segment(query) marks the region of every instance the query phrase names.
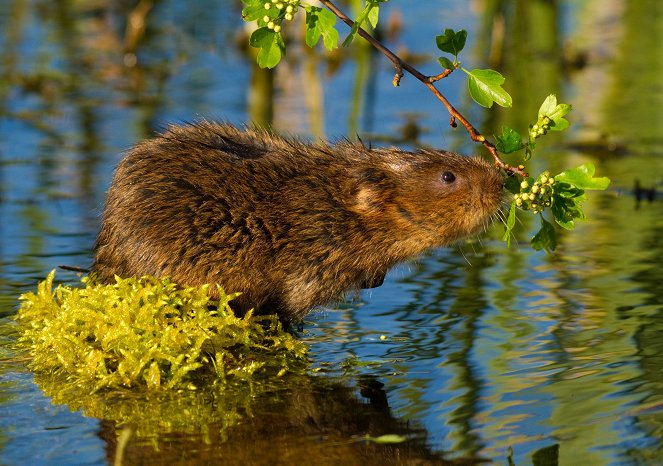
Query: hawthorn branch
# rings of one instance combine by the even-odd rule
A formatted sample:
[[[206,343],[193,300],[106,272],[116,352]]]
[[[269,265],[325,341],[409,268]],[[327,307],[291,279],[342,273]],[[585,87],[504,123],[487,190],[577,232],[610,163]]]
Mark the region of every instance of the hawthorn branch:
[[[365,30],[359,26],[356,32],[372,46],[390,60],[396,69],[396,73],[392,81],[395,87],[399,85],[405,70],[426,86],[444,106],[450,115],[450,125],[456,128],[458,122],[464,127],[472,141],[481,143],[489,152],[493,158],[495,165],[507,171],[525,177],[529,175],[520,167],[515,167],[505,163],[499,155],[494,144],[489,141],[456,109],[436,87],[434,83],[448,76],[453,70],[446,70],[436,76],[426,76],[407,62],[403,60]],[[326,7],[338,18],[351,28],[356,24],[351,19],[329,0],[319,0]]]

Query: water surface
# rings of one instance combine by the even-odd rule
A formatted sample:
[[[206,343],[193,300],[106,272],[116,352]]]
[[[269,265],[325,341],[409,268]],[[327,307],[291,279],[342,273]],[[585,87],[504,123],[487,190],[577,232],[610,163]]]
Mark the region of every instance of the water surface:
[[[545,142],[531,172],[594,162],[600,175],[614,179],[610,191],[593,195],[585,207],[590,220],[562,237],[556,255],[533,252],[526,243],[538,225],[523,216],[515,246],[506,249],[499,226],[478,241],[438,251],[392,270],[383,286],[309,314],[300,331],[320,372],[308,379],[288,381],[265,394],[214,393],[146,399],[127,396],[65,403],[45,378],[37,378],[12,356],[10,317],[16,312],[17,298],[59,264],[89,266],[105,192],[122,151],[171,123],[210,117],[236,123],[270,120],[276,129],[308,138],[360,136],[377,144],[428,145],[471,153],[481,151],[459,130],[450,129],[445,111],[420,84],[407,76],[395,90],[392,65],[359,45],[331,58],[294,49],[272,78],[259,73],[245,55],[238,6],[230,1],[157,2],[147,14],[144,33],[133,40],[126,31],[132,3],[14,0],[0,5],[0,318],[0,464],[158,464],[222,462],[230,464],[399,464],[406,459],[426,464],[465,463],[600,465],[660,464],[663,450],[663,274],[660,265],[663,254],[663,90],[660,83],[663,18],[660,1],[485,1],[388,2],[381,20],[401,27],[386,43],[431,75],[438,71],[433,37],[445,27],[467,28],[470,37],[463,65],[501,69],[517,110],[481,110],[468,101],[458,72],[440,86],[450,99],[490,135],[504,123],[523,131],[548,92],[574,105],[572,130]],[[366,434],[400,433],[409,436],[404,445],[380,446],[357,441]],[[654,201],[636,200],[635,182],[659,192]],[[119,408],[144,415],[125,425],[116,420]],[[58,280],[75,283],[77,275],[60,271]],[[188,417],[169,418],[169,413],[187,411]],[[400,131],[406,123],[421,131]]]

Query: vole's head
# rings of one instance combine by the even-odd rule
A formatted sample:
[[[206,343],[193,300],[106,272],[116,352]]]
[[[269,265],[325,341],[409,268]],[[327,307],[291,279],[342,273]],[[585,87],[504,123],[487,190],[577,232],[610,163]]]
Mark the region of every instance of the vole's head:
[[[448,244],[466,237],[486,227],[496,215],[504,199],[504,176],[495,166],[477,157],[466,157],[446,151],[423,151],[411,153],[388,149],[375,150],[378,161],[377,167],[365,168],[354,195],[356,210],[380,223],[390,224],[404,237],[408,236],[422,242],[423,248]]]

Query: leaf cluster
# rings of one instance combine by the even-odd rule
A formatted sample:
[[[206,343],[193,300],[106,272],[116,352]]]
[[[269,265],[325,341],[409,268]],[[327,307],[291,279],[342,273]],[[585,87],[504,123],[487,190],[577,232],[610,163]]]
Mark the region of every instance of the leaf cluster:
[[[304,10],[306,14],[305,27],[306,25],[305,42],[310,47],[314,47],[322,37],[324,47],[330,51],[338,47],[339,34],[335,27],[336,17],[329,9],[304,4],[297,0],[279,0],[275,2],[268,0],[242,0],[245,6],[242,12],[243,19],[248,22],[256,22],[258,28],[254,30],[249,39],[249,44],[259,50],[256,59],[260,68],[273,68],[279,63],[286,52],[286,47],[281,28],[285,21],[291,21],[300,9]],[[377,23],[378,3],[385,0],[370,0],[362,15],[372,23]],[[350,35],[346,41],[349,45],[354,34]],[[353,30],[356,34],[359,25]]]
[[[533,249],[551,252],[556,248],[557,242],[556,231],[552,223],[545,218],[542,213],[545,207],[549,207],[554,222],[563,228],[569,230],[575,229],[575,219],[585,219],[585,215],[582,209],[582,204],[586,199],[585,190],[606,190],[611,181],[605,177],[594,177],[595,169],[594,165],[588,162],[578,167],[566,170],[553,177],[553,182],[548,186],[553,192],[547,197],[551,200],[547,205],[534,209],[535,213],[539,213],[541,225],[539,230],[532,238],[530,242]],[[516,208],[524,208],[518,200],[523,198],[523,195],[533,196],[532,191],[537,182],[534,178],[529,177],[517,185],[512,177],[505,187],[514,194],[514,199],[511,204],[507,218],[504,240],[509,242],[516,219]],[[547,173],[543,172],[538,179],[547,178]]]
[[[516,152],[525,148],[525,161],[530,159],[536,146],[536,139],[546,135],[550,131],[562,131],[568,128],[570,124],[568,120],[564,118],[572,109],[571,104],[558,104],[555,94],[549,94],[540,107],[536,123],[530,124],[528,131],[529,138],[527,142],[523,143],[518,132],[506,126],[502,128],[502,134],[495,136],[497,150],[504,154]]]
[[[460,66],[460,62],[458,57],[465,45],[467,37],[467,31],[462,29],[458,31],[447,28],[442,35],[436,36],[436,44],[439,50],[453,56],[453,61],[444,56],[438,58],[439,64],[444,68],[452,71],[459,68],[468,75],[468,90],[473,100],[483,107],[490,108],[495,103],[503,107],[511,107],[512,103],[512,98],[502,86],[505,79],[499,72],[489,69],[474,69],[470,71]]]
[[[249,313],[243,317],[235,316],[228,304],[237,294],[226,295],[219,287],[220,300],[211,300],[208,295],[208,286],[195,287],[180,287],[169,280],[149,277],[122,279],[116,276],[116,284],[96,284],[88,278],[82,278],[83,288],[59,285],[53,290],[54,270],[38,286],[36,293],[30,292],[20,296],[21,304],[16,318],[20,328],[19,347],[29,352],[31,370],[65,376],[68,381],[89,387],[94,391],[104,388],[143,386],[153,389],[193,388],[198,377],[211,376],[220,382],[249,379],[258,371],[280,375],[305,363],[306,346],[282,329],[276,316],[260,317]]]

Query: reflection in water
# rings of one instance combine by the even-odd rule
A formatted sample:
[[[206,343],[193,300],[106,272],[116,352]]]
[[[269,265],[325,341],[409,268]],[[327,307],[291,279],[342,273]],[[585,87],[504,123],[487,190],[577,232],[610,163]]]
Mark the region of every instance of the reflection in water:
[[[126,412],[136,417],[119,421],[112,416],[132,400],[110,400],[98,405],[106,412],[91,412],[84,406],[85,412],[105,420],[101,423],[99,435],[105,442],[109,463],[114,463],[120,454],[126,464],[166,464],[175,458],[196,464],[222,461],[226,464],[299,464],[307,458],[315,458],[315,464],[402,464],[407,461],[422,464],[447,464],[441,455],[432,453],[426,446],[426,432],[415,425],[393,417],[384,401],[386,397],[378,385],[368,383],[362,388],[363,400],[357,399],[353,388],[323,378],[314,377],[301,380],[290,380],[272,387],[273,393],[265,394],[244,388],[230,393],[181,394],[174,397],[160,397],[146,401],[138,400]],[[405,441],[392,444],[380,444],[364,440],[365,435],[377,438],[383,435],[401,435]]]
[[[318,459],[322,462],[394,462],[399,457],[429,461],[485,458],[499,463],[530,464],[534,455],[552,454],[560,464],[655,464],[663,453],[663,327],[663,207],[660,196],[635,208],[634,180],[663,192],[661,54],[655,44],[663,21],[659,0],[598,2],[494,0],[468,2],[389,2],[380,14],[398,19],[400,35],[392,37],[391,47],[429,55],[418,66],[427,71],[436,70],[433,36],[446,26],[470,30],[470,49],[464,59],[467,67],[497,67],[508,77],[506,85],[520,111],[494,109],[487,112],[465,104],[462,81],[452,75],[441,88],[490,134],[503,123],[523,131],[545,94],[553,91],[574,105],[572,133],[540,144],[549,157],[533,161],[532,171],[594,162],[599,172],[614,179],[615,190],[593,196],[585,208],[591,222],[580,222],[576,232],[561,236],[559,253],[549,257],[519,245],[508,250],[497,239],[500,228],[480,242],[438,252],[395,270],[381,288],[367,291],[351,303],[313,313],[304,324],[302,337],[311,345],[314,363],[323,373],[303,383],[286,384],[252,399],[249,394],[232,409],[228,399],[207,393],[174,399],[208,414],[187,424],[158,425],[140,442],[137,423],[123,429],[101,404],[86,409],[83,396],[67,401],[77,413],[49,401],[12,358],[12,326],[0,322],[0,462],[112,462],[121,444],[125,460],[155,455],[163,465],[187,453],[191,464],[209,457],[229,461]],[[59,264],[88,266],[105,191],[121,151],[169,123],[198,118],[221,118],[237,124],[252,121],[309,137],[361,136],[364,141],[427,145],[473,152],[463,133],[446,128],[447,116],[414,81],[406,78],[397,90],[391,84],[393,68],[364,47],[349,48],[330,55],[290,48],[287,64],[273,72],[259,72],[245,55],[238,4],[226,2],[88,2],[15,0],[0,3],[0,316],[12,315],[19,295]],[[410,441],[388,446],[356,442],[353,435],[405,433]],[[135,399],[133,410],[155,415],[172,404]],[[384,383],[371,402],[357,400],[365,379]],[[526,243],[534,225],[525,217],[517,241]],[[224,429],[222,416],[238,416]],[[341,382],[328,376],[351,374]]]

